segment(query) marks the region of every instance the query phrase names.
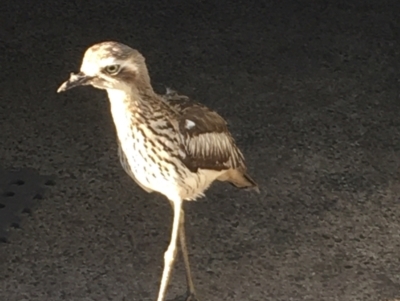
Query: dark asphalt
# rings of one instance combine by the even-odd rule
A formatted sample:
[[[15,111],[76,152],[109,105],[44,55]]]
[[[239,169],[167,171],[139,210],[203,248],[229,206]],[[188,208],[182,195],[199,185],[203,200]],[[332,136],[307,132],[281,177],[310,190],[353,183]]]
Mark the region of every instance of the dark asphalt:
[[[400,1],[333,1],[329,4],[313,4],[309,1],[219,1],[103,1],[3,1],[0,7],[0,165],[4,167],[31,167],[46,175],[57,175],[56,184],[17,229],[12,230],[9,243],[0,245],[0,301],[55,301],[156,300],[164,253],[168,243],[172,213],[168,202],[160,196],[145,193],[125,175],[118,161],[114,130],[105,93],[88,87],[57,95],[57,87],[74,71],[78,70],[83,53],[91,44],[106,40],[117,40],[138,49],[144,54],[155,86],[160,93],[167,86],[193,97],[216,110],[228,120],[231,130],[245,154],[250,172],[260,186],[261,195],[239,191],[228,185],[216,184],[207,192],[207,198],[186,204],[188,240],[196,286],[202,301],[290,301],[384,301],[400,298],[400,191],[399,176],[400,154],[400,59]],[[170,298],[185,291],[183,264],[179,261],[170,290]]]

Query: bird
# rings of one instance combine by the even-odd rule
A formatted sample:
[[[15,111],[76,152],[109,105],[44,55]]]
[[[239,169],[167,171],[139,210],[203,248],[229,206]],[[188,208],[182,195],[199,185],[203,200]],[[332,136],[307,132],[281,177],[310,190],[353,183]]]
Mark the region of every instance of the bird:
[[[106,90],[110,104],[110,109],[116,131],[120,163],[127,174],[144,190],[149,193],[155,192],[165,196],[171,204],[173,211],[173,218],[170,242],[164,254],[164,266],[159,287],[157,301],[165,300],[179,245],[181,250],[186,272],[187,291],[185,297],[186,301],[198,301],[191,272],[185,234],[183,202],[196,200],[201,197],[214,181],[227,182],[241,189],[259,191],[259,186],[248,173],[243,154],[238,147],[228,128],[227,122],[216,112],[189,97],[168,88],[164,95],[154,91],[144,56],[139,51],[119,42],[107,41],[92,45],[84,53],[79,72],[70,74],[69,79],[62,83],[58,89],[58,93],[80,86],[90,85],[97,89]]]

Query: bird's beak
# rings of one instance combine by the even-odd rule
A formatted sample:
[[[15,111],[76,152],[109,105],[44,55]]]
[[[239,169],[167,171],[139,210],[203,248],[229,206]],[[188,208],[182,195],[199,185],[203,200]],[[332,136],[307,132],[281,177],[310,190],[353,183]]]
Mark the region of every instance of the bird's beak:
[[[59,87],[57,91],[58,93],[63,92],[70,89],[77,87],[77,86],[88,85],[90,81],[93,77],[92,76],[88,76],[82,72],[80,72],[76,74],[72,73],[70,74],[70,78],[66,81]]]

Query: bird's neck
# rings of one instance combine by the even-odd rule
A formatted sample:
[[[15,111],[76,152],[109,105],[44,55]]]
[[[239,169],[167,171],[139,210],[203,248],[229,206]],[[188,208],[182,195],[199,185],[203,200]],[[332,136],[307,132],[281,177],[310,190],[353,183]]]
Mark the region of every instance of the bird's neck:
[[[114,121],[118,127],[118,122],[122,123],[120,124],[131,122],[136,122],[140,123],[143,120],[138,120],[146,116],[152,116],[155,109],[156,111],[159,106],[159,102],[163,102],[162,101],[159,96],[155,93],[151,87],[151,85],[149,89],[139,89],[135,86],[128,90],[120,90],[108,89],[107,91],[111,107],[111,111]]]

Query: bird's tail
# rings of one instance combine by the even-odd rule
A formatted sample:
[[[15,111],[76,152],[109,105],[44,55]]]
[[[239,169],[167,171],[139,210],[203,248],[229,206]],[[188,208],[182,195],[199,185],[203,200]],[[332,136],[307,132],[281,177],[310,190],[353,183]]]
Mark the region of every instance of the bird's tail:
[[[251,190],[255,190],[257,193],[261,193],[260,192],[258,185],[247,173],[247,172],[236,169],[231,169],[219,177],[218,176],[218,180],[222,181],[226,181],[237,187],[241,189]]]

